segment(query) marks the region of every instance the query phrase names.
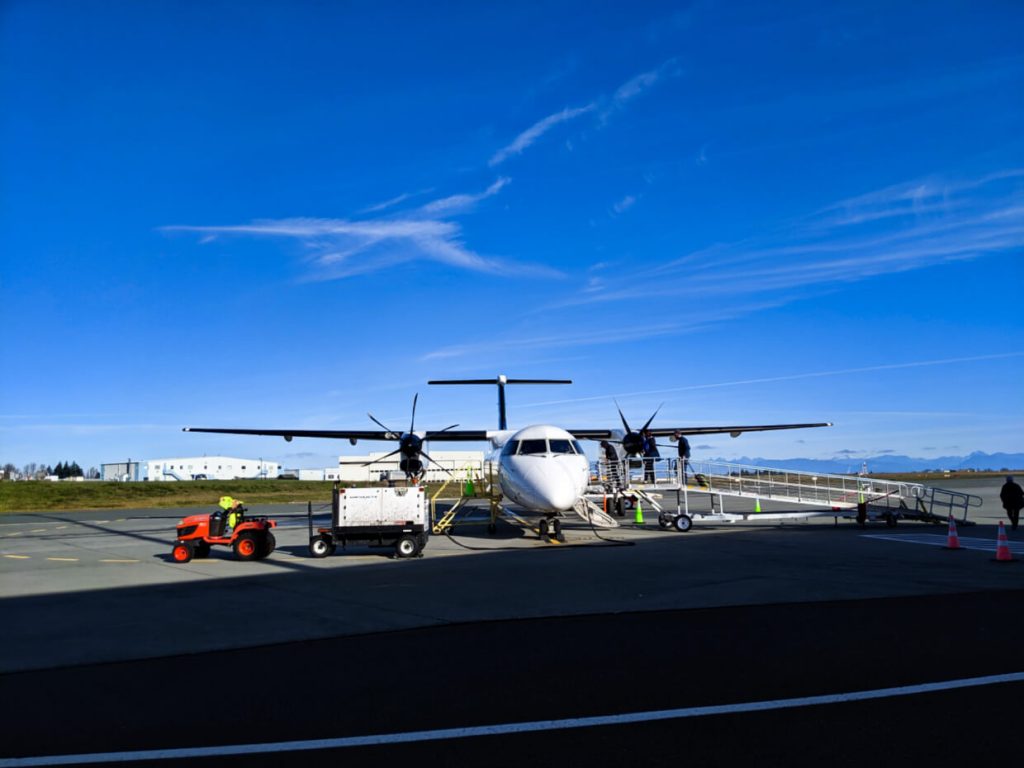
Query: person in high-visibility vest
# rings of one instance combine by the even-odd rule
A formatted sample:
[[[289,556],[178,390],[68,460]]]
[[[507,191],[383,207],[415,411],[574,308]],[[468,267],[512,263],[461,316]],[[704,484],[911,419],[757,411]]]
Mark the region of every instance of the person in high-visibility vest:
[[[224,496],[220,498],[219,504],[222,516],[226,515],[226,527],[222,535],[229,536],[241,518],[243,510],[243,502],[228,496]]]

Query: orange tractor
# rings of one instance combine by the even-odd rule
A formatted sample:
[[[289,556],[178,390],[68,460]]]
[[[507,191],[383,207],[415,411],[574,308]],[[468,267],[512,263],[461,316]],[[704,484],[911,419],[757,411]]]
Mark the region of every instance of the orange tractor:
[[[271,529],[277,526],[276,521],[263,517],[249,518],[245,516],[245,509],[240,507],[234,530],[225,533],[226,517],[222,512],[193,515],[182,519],[177,526],[177,539],[172,550],[173,561],[186,564],[194,558],[204,558],[208,556],[213,545],[230,546],[238,560],[253,560],[265,558],[275,550],[276,540]]]

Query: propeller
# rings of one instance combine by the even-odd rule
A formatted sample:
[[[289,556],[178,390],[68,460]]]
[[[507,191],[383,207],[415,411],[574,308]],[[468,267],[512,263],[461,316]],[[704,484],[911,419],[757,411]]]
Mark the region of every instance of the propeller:
[[[401,454],[399,465],[401,470],[410,478],[418,477],[422,475],[425,469],[421,457],[452,476],[452,473],[424,452],[422,446],[424,441],[428,441],[434,436],[455,428],[459,424],[453,424],[441,430],[427,432],[421,436],[414,432],[416,408],[418,399],[418,393],[414,396],[409,431],[400,433],[389,428],[371,414],[367,414],[372,421],[383,429],[387,434],[388,439],[395,439],[399,441],[399,447],[387,454],[362,465],[367,466],[383,461],[397,454]]]
[[[660,404],[655,411],[640,430],[634,431],[631,429],[621,409],[616,400],[616,406],[626,433],[620,442],[624,451],[627,456],[640,456],[643,452],[643,445],[644,439],[642,433],[649,428],[650,425],[664,403]]]

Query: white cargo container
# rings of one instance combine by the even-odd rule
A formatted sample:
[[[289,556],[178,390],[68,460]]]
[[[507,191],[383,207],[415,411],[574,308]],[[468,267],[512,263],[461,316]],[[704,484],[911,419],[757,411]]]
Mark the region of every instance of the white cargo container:
[[[393,488],[335,488],[332,495],[331,526],[314,531],[311,514],[309,518],[310,552],[315,557],[324,557],[333,553],[339,544],[344,548],[351,544],[367,545],[373,547],[394,547],[396,556],[402,558],[420,555],[427,542],[429,508],[425,488],[420,486]]]

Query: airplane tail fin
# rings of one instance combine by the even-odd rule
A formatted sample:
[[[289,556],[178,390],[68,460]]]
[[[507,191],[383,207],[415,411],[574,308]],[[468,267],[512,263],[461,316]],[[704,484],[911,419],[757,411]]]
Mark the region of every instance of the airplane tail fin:
[[[509,378],[503,374],[493,379],[467,379],[445,380],[429,380],[428,385],[497,385],[498,391],[499,429],[503,430],[507,429],[506,404],[504,388],[506,384],[571,384],[572,380],[556,379],[531,379]]]

